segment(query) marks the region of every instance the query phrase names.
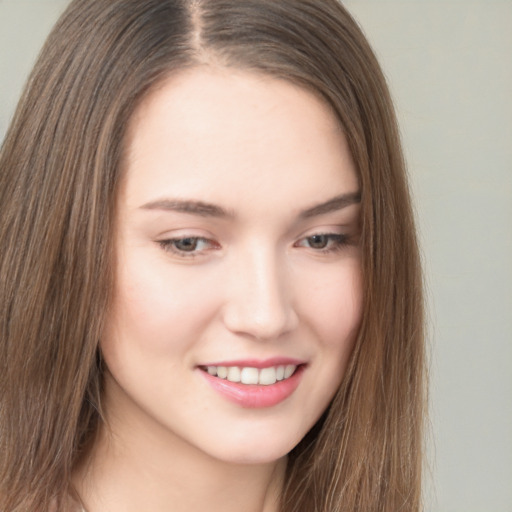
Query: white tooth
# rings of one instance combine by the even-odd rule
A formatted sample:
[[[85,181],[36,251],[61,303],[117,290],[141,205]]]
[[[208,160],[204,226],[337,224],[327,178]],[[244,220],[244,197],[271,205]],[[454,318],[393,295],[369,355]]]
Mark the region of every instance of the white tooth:
[[[259,372],[257,368],[246,367],[241,370],[241,382],[244,384],[258,384],[259,376]]]
[[[285,369],[284,376],[285,379],[289,378],[294,372],[296,368],[296,366],[294,365],[287,365]]]
[[[259,377],[259,384],[262,385],[270,385],[275,383],[276,381],[276,371],[275,367],[267,367],[269,368],[265,368],[261,369]]]
[[[207,368],[207,372],[211,375],[216,376],[217,374],[217,367],[215,366],[208,366]]]
[[[217,376],[222,379],[226,379],[228,372],[228,371],[227,367],[219,366],[217,368]]]
[[[285,367],[283,366],[278,366],[276,370],[276,380],[279,381],[283,380],[284,378],[285,371]]]
[[[240,369],[237,367],[229,367],[228,369],[227,376],[227,380],[235,383],[240,382],[241,378],[240,373],[241,375]]]

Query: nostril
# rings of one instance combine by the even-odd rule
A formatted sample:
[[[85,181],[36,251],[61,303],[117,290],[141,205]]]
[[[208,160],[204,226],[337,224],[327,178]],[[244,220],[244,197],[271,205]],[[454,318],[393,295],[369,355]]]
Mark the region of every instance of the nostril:
[[[239,335],[245,335],[262,341],[280,338],[284,334],[289,332],[295,328],[297,324],[297,318],[295,312],[288,306],[281,305],[272,310],[268,310],[241,304],[233,304],[224,312],[224,322],[227,328],[232,332]]]

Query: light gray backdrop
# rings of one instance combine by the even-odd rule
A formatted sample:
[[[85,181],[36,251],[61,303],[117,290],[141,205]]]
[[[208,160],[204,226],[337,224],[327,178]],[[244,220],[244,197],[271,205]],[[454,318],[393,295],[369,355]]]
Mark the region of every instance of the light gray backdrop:
[[[435,512],[512,512],[512,0],[346,0],[346,4],[360,22],[382,62],[396,100],[415,197],[423,247],[430,312],[431,386],[431,420],[432,440],[429,451],[432,476],[427,481],[426,509]],[[69,0],[0,0],[0,140],[4,134],[22,86],[47,32]]]

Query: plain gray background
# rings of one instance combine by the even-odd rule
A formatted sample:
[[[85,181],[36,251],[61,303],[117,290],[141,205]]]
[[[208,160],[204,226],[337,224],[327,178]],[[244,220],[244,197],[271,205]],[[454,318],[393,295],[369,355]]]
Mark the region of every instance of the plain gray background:
[[[427,477],[426,510],[434,512],[512,512],[512,0],[346,0],[345,4],[359,21],[381,60],[395,99],[411,176],[424,255],[429,308],[429,345],[431,356],[431,436]],[[4,135],[22,87],[46,34],[69,0],[0,0],[0,140]]]

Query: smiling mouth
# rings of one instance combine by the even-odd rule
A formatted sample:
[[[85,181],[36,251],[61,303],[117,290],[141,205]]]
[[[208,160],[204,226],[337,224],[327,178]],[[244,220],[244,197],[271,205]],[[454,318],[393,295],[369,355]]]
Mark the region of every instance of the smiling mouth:
[[[298,368],[304,365],[295,365],[290,364],[286,365],[281,365],[262,368],[231,366],[201,366],[200,369],[212,376],[235,383],[250,385],[270,386],[278,382],[284,381],[293,376]]]

